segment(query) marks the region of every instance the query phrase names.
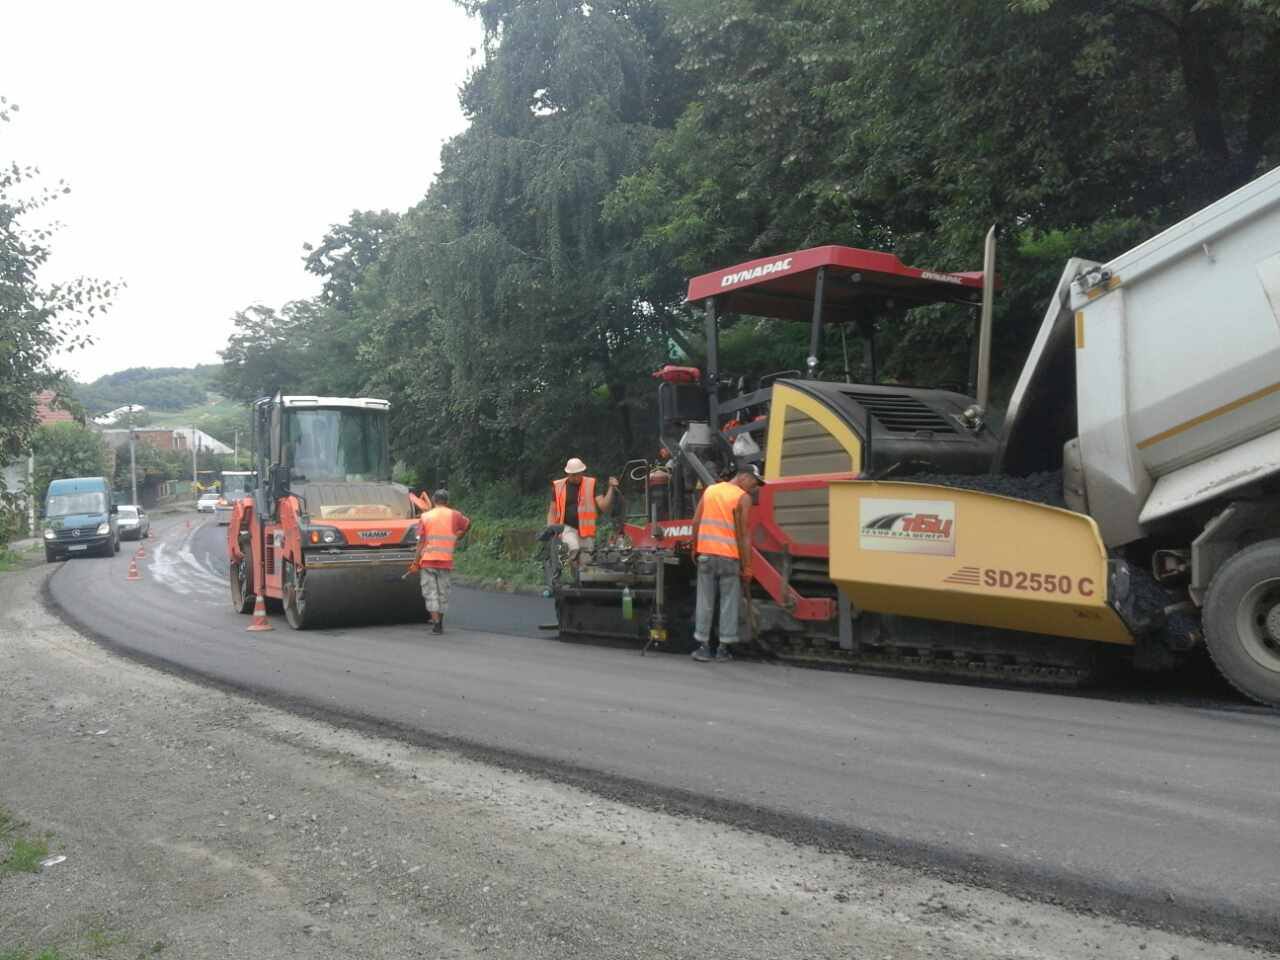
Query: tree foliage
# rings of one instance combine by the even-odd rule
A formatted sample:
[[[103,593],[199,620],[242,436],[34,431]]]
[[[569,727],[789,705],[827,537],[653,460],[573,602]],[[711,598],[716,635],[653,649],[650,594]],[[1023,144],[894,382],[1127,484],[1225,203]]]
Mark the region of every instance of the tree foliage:
[[[89,318],[106,309],[116,285],[86,278],[59,283],[42,283],[38,273],[51,254],[52,227],[27,225],[31,218],[71,188],[59,180],[54,186],[41,186],[38,168],[12,163],[0,167],[0,463],[7,463],[26,454],[38,422],[36,416],[36,394],[59,383],[61,375],[50,363],[58,351],[73,350],[89,343],[83,327]],[[11,120],[19,108],[0,96],[0,132]]]
[[[35,497],[42,503],[50,481],[61,478],[102,476],[107,473],[109,456],[101,437],[91,430],[77,423],[62,422],[42,425],[34,433],[32,444],[35,464],[34,475]]]
[[[698,359],[699,319],[681,302],[688,276],[756,257],[828,242],[886,250],[925,268],[975,269],[988,224],[1002,227],[995,384],[1011,383],[1066,257],[1108,258],[1280,162],[1280,3],[1273,0],[675,0],[464,0],[485,28],[484,56],[459,93],[469,126],[444,147],[439,174],[422,201],[406,213],[356,212],[306,251],[305,267],[324,282],[313,302],[244,310],[224,357],[226,391],[244,399],[279,389],[384,395],[393,401],[394,450],[424,480],[507,480],[533,490],[571,453],[606,471],[625,457],[653,453],[650,370],[669,357]],[[921,382],[964,381],[970,326],[928,311],[900,328],[881,331],[886,376]],[[725,368],[747,375],[801,365],[806,346],[802,329],[726,316]],[[860,367],[861,347],[827,332],[828,354]]]
[[[137,404],[158,411],[174,411],[204,403],[221,369],[219,365],[200,365],[193,368],[159,368],[137,367],[105,375],[89,383],[74,384],[74,394],[89,416],[97,416],[126,405]]]

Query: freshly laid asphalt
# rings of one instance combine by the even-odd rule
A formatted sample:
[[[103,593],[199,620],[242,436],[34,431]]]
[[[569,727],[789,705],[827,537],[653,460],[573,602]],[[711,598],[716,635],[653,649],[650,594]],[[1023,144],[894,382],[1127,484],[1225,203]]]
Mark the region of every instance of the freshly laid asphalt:
[[[135,583],[125,580],[133,543],[113,559],[75,559],[51,572],[47,596],[61,615],[120,652],[310,712],[574,782],[608,795],[808,841],[857,855],[883,857],[1124,919],[1275,947],[1280,939],[1280,713],[1226,698],[1126,697],[989,688],[803,669],[757,662],[699,666],[686,657],[559,642],[537,627],[555,618],[548,600],[455,588],[444,637],[431,637],[421,623],[295,632],[277,615],[272,633],[246,633],[247,620],[230,607],[224,527],[193,515],[158,522]]]

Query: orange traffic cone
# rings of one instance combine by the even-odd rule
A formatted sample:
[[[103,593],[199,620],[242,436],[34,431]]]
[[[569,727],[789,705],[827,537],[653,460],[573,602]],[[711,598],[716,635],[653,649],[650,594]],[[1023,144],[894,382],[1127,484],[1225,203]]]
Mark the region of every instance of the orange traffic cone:
[[[140,544],[136,553],[135,556],[138,559],[145,559],[146,555],[144,546]]]
[[[137,566],[136,559],[131,559],[128,570],[127,580],[132,581],[138,581],[142,579]]]
[[[266,631],[274,629],[273,628],[266,616],[265,604],[263,596],[259,594],[256,598],[253,613],[253,618],[251,624],[245,629],[248,631]]]

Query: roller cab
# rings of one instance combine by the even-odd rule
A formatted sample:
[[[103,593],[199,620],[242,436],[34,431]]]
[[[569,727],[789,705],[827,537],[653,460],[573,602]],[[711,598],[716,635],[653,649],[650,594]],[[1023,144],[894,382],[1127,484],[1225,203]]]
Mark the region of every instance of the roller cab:
[[[1109,560],[1093,519],[1069,510],[991,494],[920,483],[855,481],[830,484],[830,576],[860,610],[1130,646],[1135,640],[1121,612],[1129,599],[1127,568]]]
[[[407,488],[392,481],[386,422],[390,404],[381,399],[301,396],[262,398],[254,405],[254,484],[248,494],[234,503],[229,532],[231,598],[234,608],[248,614],[256,594],[280,603],[291,627],[298,629],[391,620],[422,620],[425,614],[416,576],[405,575],[416,554],[416,512]]]

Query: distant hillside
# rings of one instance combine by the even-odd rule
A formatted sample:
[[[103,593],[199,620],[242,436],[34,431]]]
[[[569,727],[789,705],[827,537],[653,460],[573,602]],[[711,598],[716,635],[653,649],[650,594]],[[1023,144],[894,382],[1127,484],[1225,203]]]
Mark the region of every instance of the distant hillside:
[[[88,414],[92,417],[131,403],[144,405],[150,411],[176,411],[205,404],[220,365],[211,364],[187,368],[168,367],[162,368],[137,367],[106,375],[88,384],[74,383],[74,392]]]

